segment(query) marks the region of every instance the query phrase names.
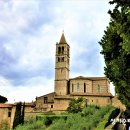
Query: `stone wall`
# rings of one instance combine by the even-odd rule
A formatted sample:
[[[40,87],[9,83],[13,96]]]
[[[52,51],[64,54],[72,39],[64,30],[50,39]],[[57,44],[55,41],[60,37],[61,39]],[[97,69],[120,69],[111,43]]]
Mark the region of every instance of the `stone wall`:
[[[123,105],[119,99],[118,99],[116,95],[112,100],[112,105],[118,108],[125,110],[126,109],[125,105]]]
[[[75,92],[80,93],[86,93],[84,92],[89,93],[110,93],[110,89],[109,91],[110,86],[109,81],[108,83],[107,79],[92,80],[84,79],[76,78],[78,79],[74,79],[70,80],[70,93],[77,93]],[[86,86],[86,91],[84,91],[84,86]],[[79,87],[77,86],[79,83]],[[100,87],[100,89],[97,88]]]
[[[110,97],[108,96],[93,96],[95,95],[91,96],[82,95],[83,98],[85,99],[88,105],[93,105],[102,106],[111,105],[112,103],[112,101]],[[55,110],[62,110],[60,111],[66,110],[69,105],[69,101],[71,100],[71,98],[75,98],[82,97],[80,96],[68,96],[67,98],[67,96],[64,98],[60,98],[60,95],[58,98],[58,95],[56,99],[55,97],[54,108],[53,110],[57,111]],[[72,97],[70,98],[68,97]]]
[[[7,123],[9,125],[10,129],[13,127],[13,124],[15,112],[16,109],[15,106],[6,106],[9,104],[3,104],[2,108],[1,106],[0,109],[0,124],[5,123]]]
[[[108,91],[107,80],[105,79],[103,80],[97,80],[93,81],[92,85],[93,83],[93,93],[108,93]],[[100,89],[97,88],[100,87]]]
[[[70,93],[80,92],[84,93],[84,82],[86,85],[86,92],[88,92],[92,93],[92,81],[91,80],[79,79],[73,79],[75,80],[70,80]],[[79,88],[77,88],[77,84],[79,84]]]
[[[69,104],[69,99],[55,99],[54,108],[53,110],[55,111],[59,111],[62,110],[60,111],[66,110]]]
[[[41,96],[36,98],[36,106],[34,110],[35,111],[40,111],[38,112],[43,111],[49,111],[53,110],[54,105],[53,107],[54,104],[54,92],[52,93],[50,93],[46,95]]]

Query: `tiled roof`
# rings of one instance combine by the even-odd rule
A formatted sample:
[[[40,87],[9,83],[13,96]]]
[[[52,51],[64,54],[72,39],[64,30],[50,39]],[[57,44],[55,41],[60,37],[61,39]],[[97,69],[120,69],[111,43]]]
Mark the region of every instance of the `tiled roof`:
[[[74,93],[69,95],[76,96],[98,96],[101,97],[99,96],[104,97],[112,97],[114,96],[110,93]]]
[[[54,99],[55,98],[59,98],[66,99],[70,99],[74,97],[75,96],[89,96],[98,97],[96,96],[101,97],[112,97],[114,96],[110,93],[72,93],[74,94],[66,95],[55,95]]]
[[[55,97],[53,98],[58,99],[56,98],[65,99],[72,99],[74,97],[70,95],[55,95]]]
[[[77,76],[79,77],[72,78],[69,80],[82,79],[95,80],[100,80],[107,79],[108,81],[108,78],[106,77],[89,77]]]
[[[15,105],[13,104],[6,104],[0,103],[0,108],[6,108],[13,107]]]
[[[56,93],[54,92],[50,92],[52,93],[48,93],[48,94],[37,97],[35,98],[40,98],[50,95],[54,95]]]

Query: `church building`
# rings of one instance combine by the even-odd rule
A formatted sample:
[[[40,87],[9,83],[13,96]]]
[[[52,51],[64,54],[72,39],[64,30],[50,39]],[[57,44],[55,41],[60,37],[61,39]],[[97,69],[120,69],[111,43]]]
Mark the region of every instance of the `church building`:
[[[55,65],[55,78],[54,83],[55,81],[54,88],[54,92],[38,97],[36,97],[36,108],[37,110],[46,111],[62,111],[66,110],[69,104],[69,101],[74,98],[82,97],[86,99],[87,104],[92,104],[101,106],[105,106],[111,104],[112,104],[112,99],[113,97],[111,93],[110,92],[110,82],[108,78],[106,77],[87,77],[79,76],[74,78],[70,78],[69,75],[70,68],[69,70],[70,64],[70,47],[65,38],[64,34],[63,32],[60,40],[59,43],[56,43]]]

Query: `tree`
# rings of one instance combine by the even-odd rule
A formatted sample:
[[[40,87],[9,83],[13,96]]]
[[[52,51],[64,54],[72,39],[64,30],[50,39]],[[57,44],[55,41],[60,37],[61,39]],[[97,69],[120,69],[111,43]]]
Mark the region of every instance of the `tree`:
[[[17,102],[16,108],[14,120],[13,124],[13,128],[14,128],[20,124],[23,124],[24,122],[24,115],[25,107],[25,103],[24,101],[23,106],[22,108],[22,104],[20,101],[18,104]]]
[[[21,118],[21,123],[24,124],[24,120],[25,112],[25,103],[24,101],[23,105]]]
[[[18,125],[21,124],[21,109],[22,103],[20,101],[18,104],[17,102],[16,108],[14,120],[13,124],[13,128],[14,128]]]
[[[104,30],[104,34],[100,42],[99,42],[102,47],[101,55],[102,53],[104,56],[106,66],[105,69],[105,75],[112,81],[115,86],[115,90],[118,97],[121,102],[127,106],[130,106],[130,1],[128,0],[113,0],[108,3],[116,5],[114,6],[116,7],[112,10],[109,10],[108,13],[110,14],[111,20],[108,27],[107,28],[105,32]]]
[[[8,101],[6,97],[0,95],[0,103],[4,103]]]
[[[82,97],[77,98],[79,99],[72,98],[74,99],[71,99],[69,103],[69,108],[68,106],[67,110],[69,113],[74,113],[81,112],[83,107],[84,101]]]

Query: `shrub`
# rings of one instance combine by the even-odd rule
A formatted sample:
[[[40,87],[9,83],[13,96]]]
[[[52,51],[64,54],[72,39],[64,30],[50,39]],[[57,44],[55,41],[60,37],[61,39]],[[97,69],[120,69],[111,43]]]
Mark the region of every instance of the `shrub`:
[[[45,126],[43,120],[36,120],[38,121],[34,120],[32,120],[30,121],[23,124],[25,125],[18,125],[15,130],[45,130],[46,127]]]
[[[97,109],[98,109],[100,108],[93,105],[88,105],[90,106],[84,107],[84,109],[82,111],[82,116],[84,116],[93,115]]]
[[[79,99],[75,99],[75,98],[70,100],[69,104],[69,108],[68,106],[67,110],[70,114],[71,113],[76,113],[81,112],[83,108],[84,100],[82,97],[77,98]]]
[[[52,125],[47,129],[50,130],[68,130],[66,123],[67,122],[63,119],[58,119],[60,120],[55,120],[53,121],[53,125]]]
[[[9,125],[7,120],[5,120],[1,122],[0,126],[0,130],[9,130]]]
[[[65,119],[54,120],[54,121],[51,126],[50,126],[48,130],[75,130],[95,130],[95,128],[104,117],[104,115],[107,115],[105,114],[109,112],[112,107],[110,106],[104,107],[100,107],[102,108],[95,106],[91,105],[86,107],[85,107],[82,112],[81,114],[81,112],[72,114],[73,113],[68,114],[67,118]]]
[[[47,126],[51,125],[54,120],[62,119],[66,120],[67,119],[67,115],[38,115],[37,117],[36,115],[36,120],[43,120],[45,125]]]

